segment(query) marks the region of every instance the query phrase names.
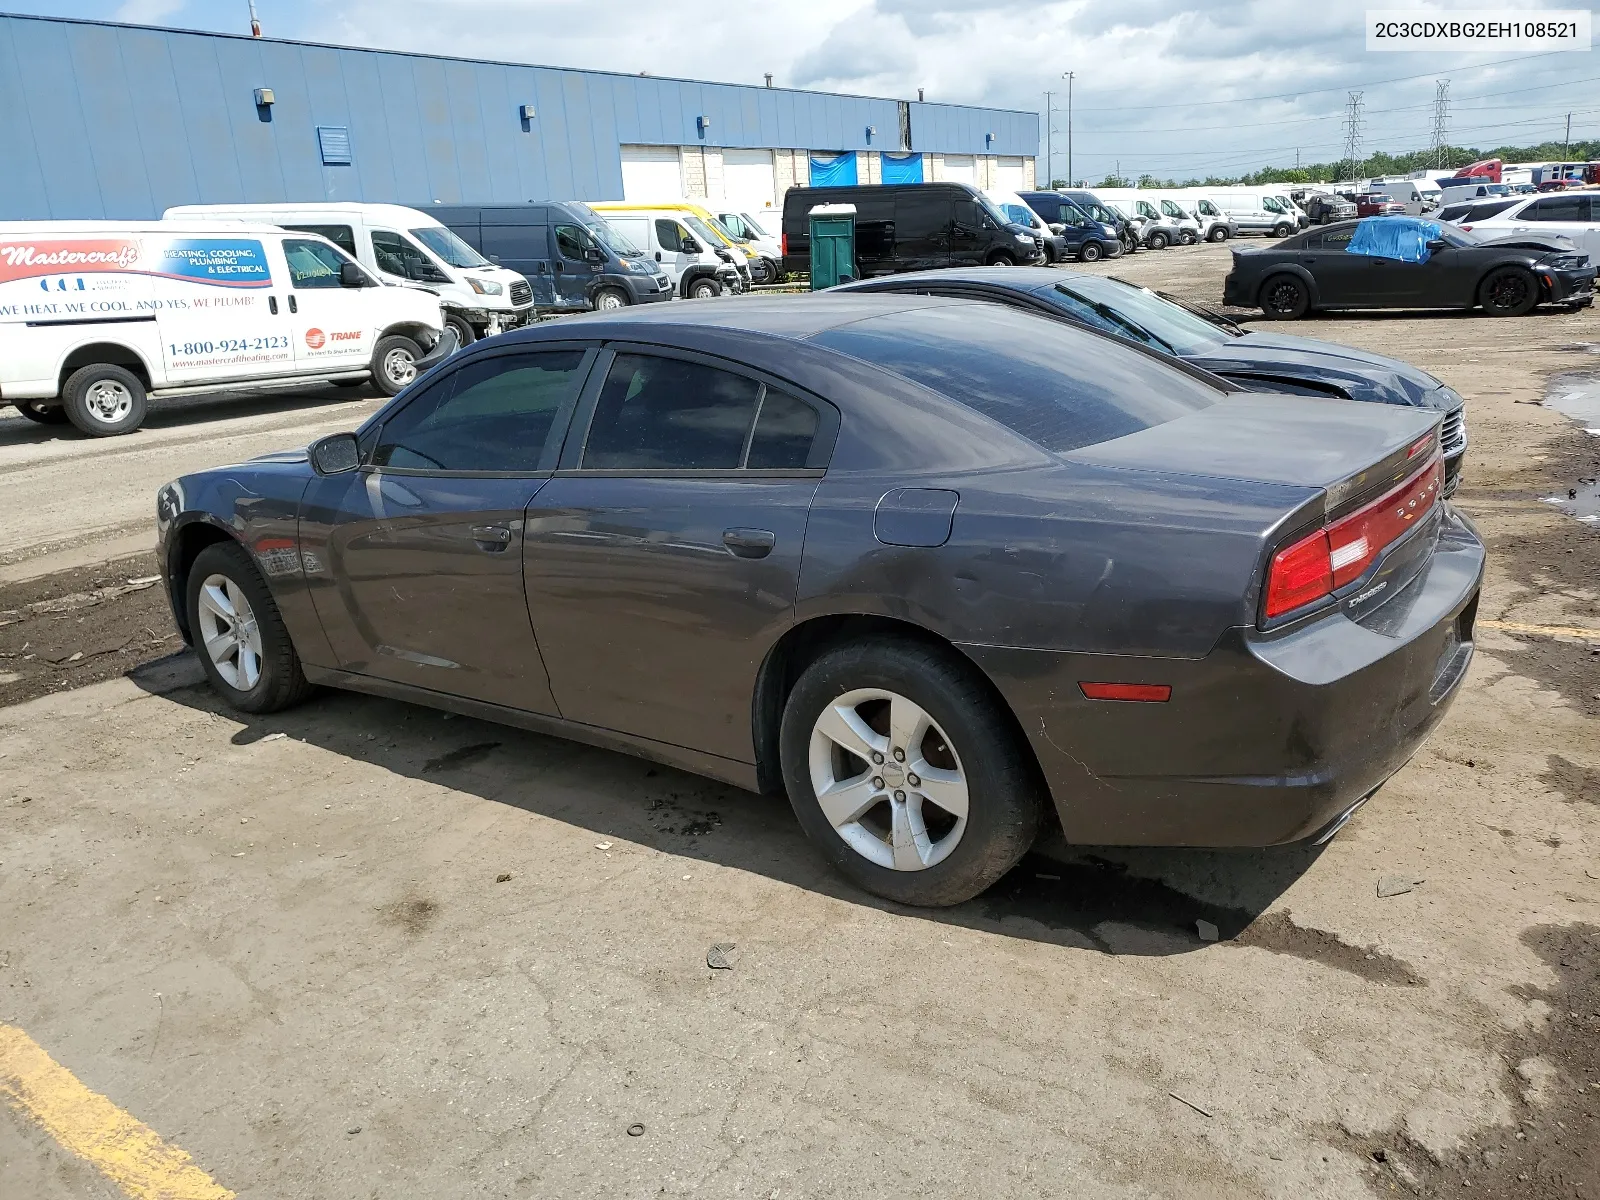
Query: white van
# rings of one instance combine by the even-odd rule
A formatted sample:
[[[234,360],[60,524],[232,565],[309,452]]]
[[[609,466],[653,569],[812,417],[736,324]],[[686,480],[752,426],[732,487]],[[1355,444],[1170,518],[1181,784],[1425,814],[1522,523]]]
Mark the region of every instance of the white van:
[[[40,424],[70,423],[89,436],[130,433],[144,421],[147,398],[222,390],[248,390],[326,382],[354,386],[370,380],[390,396],[455,347],[436,296],[419,289],[388,287],[326,239],[250,223],[174,222],[0,222],[0,398]]]
[[[1298,219],[1279,205],[1276,197],[1270,198],[1260,192],[1225,188],[1207,190],[1204,195],[1215,203],[1237,226],[1239,234],[1258,233],[1273,236],[1287,236],[1298,228]],[[1286,202],[1290,208],[1293,202]]]
[[[188,205],[169,208],[163,215],[164,220],[229,220],[252,221],[318,234],[342,248],[385,282],[424,287],[438,294],[445,316],[462,345],[522,324],[533,315],[534,299],[531,285],[522,275],[491,263],[434,217],[424,211],[399,205],[355,203],[305,203],[301,204],[248,204]]]
[[[1217,204],[1207,197],[1199,197],[1176,192],[1163,193],[1163,200],[1175,203],[1197,226],[1199,239],[1210,242],[1221,242],[1238,235],[1239,230],[1236,222],[1225,214]]]
[[[1442,205],[1443,191],[1426,180],[1408,180],[1373,183],[1372,191],[1384,194],[1395,200],[1404,204],[1409,215],[1419,215],[1432,211]]]
[[[1141,226],[1139,236],[1141,244],[1152,249],[1161,249],[1183,241],[1183,231],[1178,218],[1162,212],[1154,192],[1147,189],[1116,189],[1096,188],[1095,195],[1104,203]]]
[[[682,213],[646,208],[633,209],[596,201],[589,206],[622,236],[660,264],[672,281],[676,295],[686,299],[714,298],[725,291],[738,292],[740,285],[736,267],[716,254],[715,248],[704,243],[704,236],[694,233],[680,218]]]
[[[760,277],[752,280],[757,283],[776,283],[781,277],[782,250],[781,239],[771,232],[750,213],[728,209],[708,201],[695,201],[710,210],[722,226],[736,239],[754,247],[759,257],[751,265],[754,274],[758,270]]]

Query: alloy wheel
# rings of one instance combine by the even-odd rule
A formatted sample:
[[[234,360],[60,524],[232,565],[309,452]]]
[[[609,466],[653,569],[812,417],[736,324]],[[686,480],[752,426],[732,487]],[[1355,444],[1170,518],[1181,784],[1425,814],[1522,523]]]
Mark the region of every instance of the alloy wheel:
[[[1525,302],[1528,292],[1527,281],[1519,274],[1508,272],[1497,277],[1492,283],[1489,290],[1489,298],[1494,307],[1502,309],[1514,309]]]
[[[1295,284],[1287,281],[1282,281],[1273,287],[1268,294],[1268,305],[1274,312],[1288,312],[1293,310],[1299,298],[1299,293]]]
[[[240,692],[250,692],[261,679],[262,639],[254,612],[242,588],[229,577],[213,573],[202,582],[198,597],[198,612],[201,643],[223,681]]]
[[[921,871],[941,863],[956,849],[966,829],[969,803],[967,776],[949,739],[923,707],[897,693],[876,687],[849,691],[824,707],[814,723],[809,750],[809,773],[818,804],[828,822],[851,849],[879,867],[899,871]]]
[[[84,394],[84,406],[91,419],[107,424],[114,424],[126,418],[133,407],[133,396],[128,388],[115,379],[101,379],[89,385]]]
[[[406,386],[415,379],[417,373],[415,357],[408,351],[398,347],[388,351],[383,360],[382,368],[387,381],[398,390]]]

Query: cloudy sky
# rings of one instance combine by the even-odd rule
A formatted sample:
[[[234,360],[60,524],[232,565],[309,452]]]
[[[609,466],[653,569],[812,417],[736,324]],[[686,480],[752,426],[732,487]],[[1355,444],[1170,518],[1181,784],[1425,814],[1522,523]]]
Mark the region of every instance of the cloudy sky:
[[[1562,136],[1571,111],[1573,139],[1600,137],[1600,64],[1593,53],[1529,54],[1367,53],[1363,5],[1343,0],[1237,0],[1196,6],[1174,0],[746,0],[741,4],[687,6],[596,0],[255,0],[268,37],[752,83],[771,71],[778,85],[906,97],[922,86],[930,99],[1044,111],[1046,88],[1054,92],[1055,174],[1066,174],[1066,71],[1073,72],[1074,175],[1096,179],[1110,172],[1178,177],[1240,173],[1262,165],[1335,160],[1343,153],[1342,110],[1349,89],[1365,92],[1364,150],[1405,151],[1429,144],[1436,79],[1449,78],[1453,145],[1526,144]],[[247,33],[248,0],[0,0],[0,9]],[[1463,6],[1411,0],[1412,6],[1444,11]],[[1524,15],[1541,5],[1523,0],[1514,7]]]

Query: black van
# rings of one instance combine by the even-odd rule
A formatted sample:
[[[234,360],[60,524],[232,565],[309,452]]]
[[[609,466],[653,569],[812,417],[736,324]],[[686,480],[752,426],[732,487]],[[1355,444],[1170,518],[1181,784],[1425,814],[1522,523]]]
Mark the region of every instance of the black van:
[[[936,182],[915,184],[793,188],[785,194],[783,215],[784,271],[798,273],[809,272],[809,214],[813,207],[825,204],[855,205],[855,247],[859,277],[962,265],[1043,263],[1043,242],[1028,228],[1008,221],[995,205],[970,184]]]
[[[439,220],[490,261],[521,273],[532,286],[535,309],[548,312],[565,312],[615,308],[673,298],[673,284],[659,264],[621,237],[594,211],[576,201],[537,202],[491,205],[433,204],[415,206]]]

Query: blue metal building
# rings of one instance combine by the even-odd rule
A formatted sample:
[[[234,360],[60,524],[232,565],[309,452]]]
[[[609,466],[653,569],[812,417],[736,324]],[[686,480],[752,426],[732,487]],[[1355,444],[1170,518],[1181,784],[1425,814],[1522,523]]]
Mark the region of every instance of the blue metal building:
[[[1040,127],[1035,113],[439,57],[77,20],[0,14],[0,219],[151,218],[173,204],[312,200],[515,202],[539,198],[614,199],[671,182],[675,163],[681,192],[755,204],[818,176],[860,178],[960,178],[986,186],[1030,186]],[[763,162],[769,162],[770,197],[761,196]]]

